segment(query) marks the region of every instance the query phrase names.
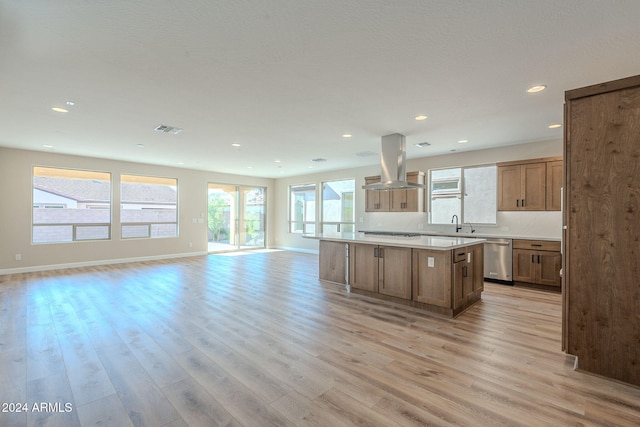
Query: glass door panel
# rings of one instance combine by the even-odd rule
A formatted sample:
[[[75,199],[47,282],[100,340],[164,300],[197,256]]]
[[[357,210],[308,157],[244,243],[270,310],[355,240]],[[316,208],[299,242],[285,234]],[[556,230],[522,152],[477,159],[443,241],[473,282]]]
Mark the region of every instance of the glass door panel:
[[[208,252],[214,252],[229,251],[252,248],[265,248],[265,187],[246,187],[224,184],[208,184]]]
[[[240,228],[240,248],[265,247],[265,226],[264,201],[265,189],[261,187],[251,188],[253,187],[240,187],[239,192],[240,190],[242,205],[240,212],[240,219],[239,223],[242,224]]]
[[[226,251],[237,249],[237,238],[236,221],[237,191],[235,185],[209,184],[208,189],[208,252]]]

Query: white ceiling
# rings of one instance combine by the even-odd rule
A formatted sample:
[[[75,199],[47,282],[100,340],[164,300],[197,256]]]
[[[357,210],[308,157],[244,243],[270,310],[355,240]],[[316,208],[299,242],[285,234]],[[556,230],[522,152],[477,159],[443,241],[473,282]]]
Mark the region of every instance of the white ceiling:
[[[2,119],[1,146],[116,159],[273,178],[375,164],[380,156],[359,157],[356,153],[379,152],[380,136],[397,132],[406,134],[408,158],[562,138],[562,129],[548,129],[548,125],[562,122],[564,90],[640,74],[640,1],[634,0],[475,0],[238,0],[234,1],[176,0],[0,0],[0,111]],[[178,136],[153,131],[158,123],[185,129]],[[68,99],[77,103],[66,113],[54,113],[50,107],[63,106]],[[542,93],[526,94],[526,89],[535,84],[549,85]],[[420,149],[413,145],[424,140],[433,145]],[[429,119],[419,122],[413,117],[425,113]],[[325,163],[311,163],[312,158],[327,158]]]

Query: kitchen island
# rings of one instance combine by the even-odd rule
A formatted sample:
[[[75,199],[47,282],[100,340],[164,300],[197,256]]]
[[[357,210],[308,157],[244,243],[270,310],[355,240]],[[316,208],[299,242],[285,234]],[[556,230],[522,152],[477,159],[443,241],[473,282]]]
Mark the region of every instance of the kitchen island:
[[[345,284],[350,292],[371,296],[454,317],[481,299],[483,287],[483,247],[484,239],[476,238],[421,235],[417,233],[395,233],[391,235],[368,234],[360,233],[328,233],[304,236],[320,240],[319,261],[319,279]]]

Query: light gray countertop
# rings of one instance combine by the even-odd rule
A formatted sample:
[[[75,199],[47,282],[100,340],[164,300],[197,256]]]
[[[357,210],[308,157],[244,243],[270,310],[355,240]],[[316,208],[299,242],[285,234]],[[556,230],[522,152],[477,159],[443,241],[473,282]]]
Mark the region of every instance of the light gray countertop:
[[[551,237],[527,236],[501,234],[477,233],[461,232],[459,233],[451,232],[429,231],[420,230],[416,231],[409,231],[428,236],[447,236],[451,237],[455,236],[464,237],[473,237],[485,239],[493,239],[497,238],[510,239],[539,240],[550,241],[561,241],[561,238]],[[360,230],[360,232],[384,232],[387,230]]]
[[[485,242],[485,238],[473,237],[454,237],[434,235],[407,236],[394,236],[365,234],[362,232],[343,232],[339,233],[329,233],[307,234],[303,235],[303,237],[322,240],[352,243],[374,244],[401,247],[406,247],[422,249],[447,250],[463,247]]]

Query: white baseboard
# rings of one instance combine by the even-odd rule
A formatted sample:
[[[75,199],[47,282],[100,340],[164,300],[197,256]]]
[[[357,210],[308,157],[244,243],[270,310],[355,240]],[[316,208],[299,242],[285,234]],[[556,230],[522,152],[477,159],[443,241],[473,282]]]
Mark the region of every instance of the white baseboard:
[[[0,275],[16,274],[34,272],[55,270],[71,268],[88,267],[94,266],[116,264],[132,262],[138,262],[187,257],[200,256],[208,255],[206,251],[201,252],[197,252],[174,254],[151,256],[116,259],[99,260],[71,263],[35,266],[19,268],[5,269],[0,269]]]
[[[319,250],[304,249],[302,248],[291,247],[277,246],[278,249],[290,251],[314,254],[318,255],[319,254]]]

